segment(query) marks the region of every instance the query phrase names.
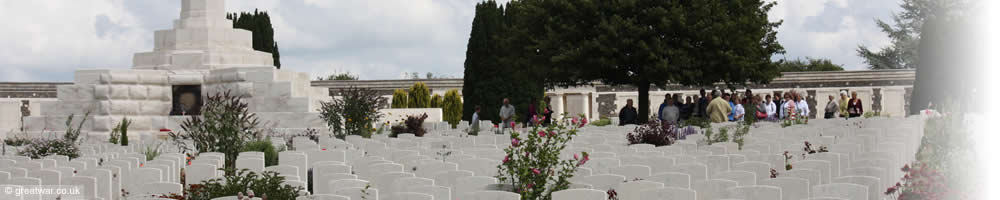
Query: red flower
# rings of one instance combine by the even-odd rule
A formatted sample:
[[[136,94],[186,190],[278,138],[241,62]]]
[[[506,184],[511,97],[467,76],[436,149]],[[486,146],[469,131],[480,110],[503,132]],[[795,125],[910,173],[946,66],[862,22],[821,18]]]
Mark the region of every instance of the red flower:
[[[494,124],[494,126],[493,124],[494,128],[499,128],[498,124]]]
[[[158,131],[163,132],[171,132],[171,130],[166,128],[162,128]]]
[[[328,150],[325,148],[320,149],[323,151],[324,151]]]
[[[510,121],[510,127],[515,128],[516,127],[516,123],[512,121],[511,123]]]
[[[535,184],[529,183],[527,186],[527,188],[532,188],[534,185]]]
[[[508,163],[509,161],[509,156],[505,156],[505,157],[502,162],[504,163]]]
[[[582,126],[588,123],[588,120],[586,118],[582,118],[581,121],[582,124],[580,125]]]
[[[574,157],[573,156],[574,160],[579,160],[579,156],[576,154],[573,155]]]
[[[516,147],[519,146],[519,140],[515,138],[512,138],[511,140],[512,146]]]
[[[532,174],[533,173],[536,175],[540,174],[540,171],[537,169],[533,168],[532,170]]]
[[[538,134],[539,137],[545,137],[546,135],[545,131],[539,131]]]
[[[574,118],[571,119],[571,123],[573,124],[577,124],[578,120],[575,116]]]
[[[904,172],[909,172],[911,168],[910,168],[908,164],[906,164],[906,166],[905,164],[903,168],[900,169]]]
[[[547,135],[551,136],[555,136],[556,134],[556,132],[554,131],[549,131],[549,134]]]

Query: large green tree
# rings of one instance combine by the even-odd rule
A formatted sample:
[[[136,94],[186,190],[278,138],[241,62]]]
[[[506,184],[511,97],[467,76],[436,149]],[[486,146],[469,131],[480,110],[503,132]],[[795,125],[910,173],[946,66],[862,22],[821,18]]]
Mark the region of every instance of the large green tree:
[[[917,68],[919,60],[918,48],[919,50],[922,35],[923,27],[927,20],[937,15],[951,15],[965,9],[968,4],[969,0],[904,0],[900,5],[903,10],[902,12],[893,14],[893,22],[896,24],[890,24],[880,19],[876,19],[876,23],[882,31],[888,35],[892,42],[890,45],[876,51],[870,49],[862,44],[856,49],[858,56],[863,58],[870,69],[898,69]]]
[[[255,9],[254,12],[228,13],[226,18],[233,21],[233,28],[238,28],[248,30],[253,33],[253,50],[262,51],[271,53],[273,58],[274,66],[279,69],[281,68],[280,55],[277,44],[274,39],[274,31],[268,13],[265,11],[259,11]]]
[[[820,71],[844,71],[842,65],[833,64],[830,59],[820,59],[812,58],[806,57],[808,58],[802,59],[789,60],[782,62],[779,66],[779,71],[784,72],[797,72]]]
[[[770,59],[775,54],[783,53],[784,49],[776,40],[776,28],[782,23],[768,21],[767,13],[775,4],[757,0],[711,1],[667,0],[618,0],[596,1],[556,0],[522,0],[508,5],[508,13],[514,13],[507,37],[514,41],[522,42],[524,47],[515,50],[526,55],[521,57],[531,65],[546,70],[545,83],[549,86],[567,86],[586,85],[597,81],[611,85],[628,85],[636,87],[639,93],[638,102],[640,123],[647,121],[650,113],[649,91],[652,86],[662,87],[669,83],[676,83],[684,85],[711,85],[721,82],[731,85],[740,85],[748,83],[765,83],[780,75],[777,64]]]

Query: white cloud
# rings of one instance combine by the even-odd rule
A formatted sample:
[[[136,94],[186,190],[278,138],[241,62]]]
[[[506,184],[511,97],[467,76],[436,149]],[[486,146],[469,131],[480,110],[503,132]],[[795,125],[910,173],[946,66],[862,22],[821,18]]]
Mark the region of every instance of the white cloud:
[[[270,12],[282,56],[283,68],[321,76],[338,70],[360,74],[363,79],[380,79],[399,78],[400,72],[426,72],[457,77],[461,76],[467,42],[477,0],[246,0],[230,1],[227,6],[229,12],[250,11],[256,8]],[[0,2],[0,16],[10,20],[0,30],[0,64],[4,72],[0,81],[71,81],[73,70],[83,68],[130,68],[132,53],[152,50],[152,31],[170,28],[172,21],[178,17],[179,0],[84,0],[76,1],[54,0],[18,0]],[[864,68],[860,59],[854,55],[854,49],[859,43],[879,48],[889,43],[888,39],[875,26],[873,18],[889,19],[890,12],[897,11],[899,0],[776,0],[779,4],[770,12],[772,20],[785,19],[779,30],[779,40],[787,49],[786,58],[807,57],[829,58],[852,69]]]

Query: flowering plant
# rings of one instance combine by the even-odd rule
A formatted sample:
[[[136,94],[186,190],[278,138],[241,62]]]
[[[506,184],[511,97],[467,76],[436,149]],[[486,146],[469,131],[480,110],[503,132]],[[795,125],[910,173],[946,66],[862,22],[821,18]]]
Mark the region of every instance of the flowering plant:
[[[676,126],[670,123],[661,121],[651,121],[646,124],[635,128],[632,132],[628,133],[626,137],[630,144],[639,144],[643,143],[647,144],[651,144],[655,146],[663,146],[670,145],[678,139],[678,133],[680,133]]]
[[[570,183],[568,179],[572,177],[577,168],[584,164],[589,160],[588,152],[582,152],[574,155],[573,159],[560,160],[560,152],[566,147],[568,142],[578,133],[577,129],[583,127],[587,121],[574,118],[571,120],[554,123],[547,127],[537,126],[526,132],[511,131],[511,145],[505,149],[506,156],[498,167],[498,174],[496,178],[503,184],[510,184],[515,192],[520,194],[523,199],[551,199],[551,192],[568,189]]]

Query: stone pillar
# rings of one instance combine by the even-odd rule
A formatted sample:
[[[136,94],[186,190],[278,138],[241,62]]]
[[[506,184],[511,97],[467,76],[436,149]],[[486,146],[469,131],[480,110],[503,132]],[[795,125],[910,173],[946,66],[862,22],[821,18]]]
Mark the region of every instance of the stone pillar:
[[[873,88],[872,90],[871,105],[872,110],[870,111],[877,113],[881,113],[882,111],[882,93],[881,88]]]
[[[564,113],[566,109],[565,110],[564,101],[564,94],[560,93],[554,93],[556,94],[547,95],[550,97],[551,101],[551,106],[553,110],[553,120],[558,120],[562,118],[562,113]]]
[[[806,90],[806,99],[805,99],[808,105],[809,113],[809,118],[813,118],[813,119],[817,118],[818,115],[820,117],[818,118],[823,118],[823,114],[817,115],[818,107],[818,103],[816,95],[816,90]]]

